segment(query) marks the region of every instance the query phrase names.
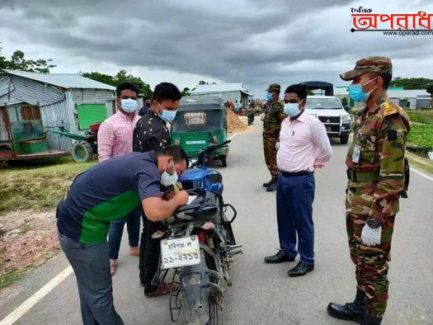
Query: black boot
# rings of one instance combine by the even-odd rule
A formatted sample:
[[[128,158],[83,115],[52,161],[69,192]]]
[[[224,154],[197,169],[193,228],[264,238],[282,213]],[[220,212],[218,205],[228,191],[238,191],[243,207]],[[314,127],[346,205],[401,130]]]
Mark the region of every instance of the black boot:
[[[266,191],[271,192],[275,191],[277,188],[277,177],[276,177],[272,179],[272,183],[266,188]]]
[[[369,315],[365,314],[364,313],[364,318],[361,322],[361,325],[380,325],[382,320],[382,318]]]
[[[274,178],[270,178],[272,179],[268,182],[262,184],[264,188],[265,187],[266,188],[273,184]]]
[[[327,310],[330,315],[335,318],[345,320],[350,320],[359,322],[363,321],[365,309],[366,308],[365,303],[365,295],[363,291],[358,288],[357,293],[355,299],[353,303],[347,303],[343,305],[332,303],[329,304]]]

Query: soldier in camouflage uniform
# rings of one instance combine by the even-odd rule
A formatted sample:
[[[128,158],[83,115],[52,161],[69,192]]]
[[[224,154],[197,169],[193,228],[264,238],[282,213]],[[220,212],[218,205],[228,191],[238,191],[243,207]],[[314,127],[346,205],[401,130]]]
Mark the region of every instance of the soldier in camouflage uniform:
[[[357,61],[354,69],[340,75],[343,80],[353,80],[348,90],[351,98],[355,101],[363,103],[365,107],[355,122],[353,142],[350,147],[346,159],[348,182],[346,193],[346,212],[347,232],[351,258],[356,267],[357,294],[354,302],[343,305],[332,303],[328,304],[328,311],[331,316],[341,319],[358,321],[362,324],[380,324],[385,311],[388,297],[388,281],[387,277],[395,215],[399,210],[399,197],[404,190],[405,182],[405,150],[407,135],[410,129],[409,119],[403,109],[389,100],[386,90],[392,78],[392,65],[390,59],[383,57],[370,57]]]
[[[276,158],[277,149],[276,148],[280,133],[281,123],[284,119],[286,117],[283,111],[283,104],[279,102],[280,86],[279,84],[271,84],[267,90],[268,92],[268,100],[264,108],[263,127],[263,145],[266,164],[271,174],[271,180],[268,182],[263,184],[267,191],[271,192],[276,190],[278,173]]]

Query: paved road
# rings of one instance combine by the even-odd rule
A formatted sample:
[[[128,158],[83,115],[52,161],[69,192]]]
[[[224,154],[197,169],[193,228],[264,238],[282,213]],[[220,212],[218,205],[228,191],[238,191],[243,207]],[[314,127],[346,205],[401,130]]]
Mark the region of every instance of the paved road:
[[[287,271],[295,263],[286,263],[272,266],[263,264],[263,256],[277,252],[278,242],[276,233],[275,194],[265,192],[260,184],[269,178],[264,164],[259,127],[255,131],[234,137],[227,168],[222,170],[225,182],[225,199],[237,207],[239,215],[234,228],[239,242],[244,244],[244,255],[237,256],[232,273],[234,284],[226,293],[225,324],[342,324],[346,323],[331,319],[326,313],[326,307],[329,301],[345,301],[353,298],[355,292],[354,269],[349,259],[345,229],[344,205],[345,171],[343,161],[347,146],[333,143],[334,157],[327,168],[316,173],[316,199],[314,204],[316,233],[316,270],[302,278],[288,278]],[[433,324],[433,198],[433,182],[413,173],[408,201],[402,199],[402,210],[396,221],[390,276],[390,301],[384,324]],[[167,298],[145,299],[138,283],[137,259],[127,255],[127,245],[124,241],[122,249],[118,274],[114,278],[114,291],[116,307],[126,324],[170,324]],[[16,324],[80,324],[78,296],[74,277],[71,275],[23,316]],[[0,294],[0,320],[4,317],[53,277],[68,265],[62,255],[46,264],[12,288],[14,293],[9,299]]]

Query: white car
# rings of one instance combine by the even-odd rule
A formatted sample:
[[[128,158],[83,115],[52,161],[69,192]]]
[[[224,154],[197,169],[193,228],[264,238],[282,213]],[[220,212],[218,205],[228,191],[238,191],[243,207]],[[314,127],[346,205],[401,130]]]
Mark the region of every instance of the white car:
[[[306,112],[316,117],[325,125],[327,133],[329,137],[339,137],[342,144],[347,144],[351,130],[352,130],[353,120],[351,115],[347,112],[339,99],[333,96],[308,96],[306,103]]]

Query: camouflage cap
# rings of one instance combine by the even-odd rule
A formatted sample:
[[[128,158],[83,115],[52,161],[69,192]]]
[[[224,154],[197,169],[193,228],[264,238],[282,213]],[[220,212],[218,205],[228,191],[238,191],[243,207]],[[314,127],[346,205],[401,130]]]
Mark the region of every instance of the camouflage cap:
[[[281,87],[279,84],[270,84],[268,88],[267,90],[266,88],[266,91],[271,92],[275,92],[280,93]]]
[[[346,81],[350,81],[357,77],[366,72],[390,73],[392,73],[392,63],[390,59],[386,57],[378,56],[371,56],[373,57],[364,58],[357,61],[355,67],[351,70],[344,73],[340,74],[340,78]]]

